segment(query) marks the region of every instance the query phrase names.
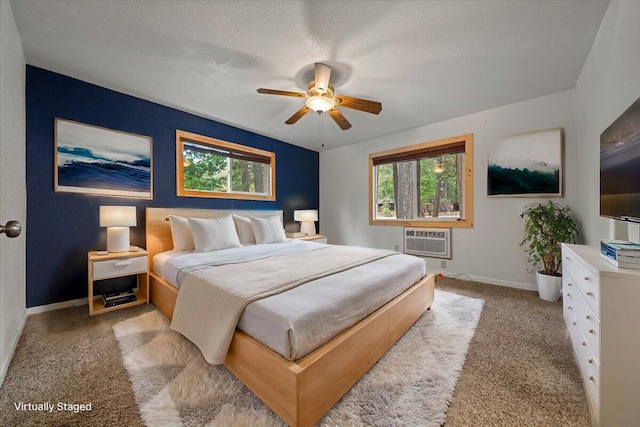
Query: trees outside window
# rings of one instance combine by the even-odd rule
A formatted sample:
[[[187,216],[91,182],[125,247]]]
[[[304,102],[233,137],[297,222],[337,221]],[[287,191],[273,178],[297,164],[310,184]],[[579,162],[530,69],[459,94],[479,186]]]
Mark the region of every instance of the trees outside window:
[[[178,195],[185,196],[229,198],[263,200],[275,200],[275,154],[270,152],[210,138],[181,131],[177,131],[176,144]]]
[[[380,225],[406,225],[432,227],[441,225],[447,227],[470,227],[472,223],[472,134],[411,146],[370,155],[370,204],[370,223]]]

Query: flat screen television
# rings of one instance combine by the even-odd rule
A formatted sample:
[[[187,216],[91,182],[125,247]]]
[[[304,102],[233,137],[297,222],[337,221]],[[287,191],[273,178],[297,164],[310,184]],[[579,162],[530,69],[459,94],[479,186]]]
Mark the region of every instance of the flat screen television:
[[[628,109],[601,134],[600,141],[600,215],[606,217],[627,221],[640,222],[640,98],[638,98]]]

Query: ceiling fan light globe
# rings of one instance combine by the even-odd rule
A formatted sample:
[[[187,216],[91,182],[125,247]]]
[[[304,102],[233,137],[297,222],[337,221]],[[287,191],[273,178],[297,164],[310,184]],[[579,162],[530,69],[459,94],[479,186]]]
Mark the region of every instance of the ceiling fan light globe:
[[[335,103],[334,103],[333,99],[322,96],[312,96],[306,99],[306,106],[310,109],[316,112],[325,112],[330,110],[334,108]]]

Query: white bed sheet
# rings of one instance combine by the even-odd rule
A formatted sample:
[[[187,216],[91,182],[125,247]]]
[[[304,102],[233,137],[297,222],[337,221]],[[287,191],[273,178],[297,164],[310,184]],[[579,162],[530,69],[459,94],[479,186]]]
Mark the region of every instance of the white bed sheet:
[[[307,354],[341,332],[364,318],[422,278],[427,273],[423,259],[403,254],[397,254],[329,276],[309,282],[288,291],[253,302],[246,307],[238,323],[238,328],[289,360],[295,360]],[[156,255],[153,260],[154,272],[178,288],[181,269],[207,261],[218,262],[230,262],[311,250],[324,246],[318,243],[295,240],[289,240],[285,243],[259,245],[202,253],[179,251],[169,251]]]

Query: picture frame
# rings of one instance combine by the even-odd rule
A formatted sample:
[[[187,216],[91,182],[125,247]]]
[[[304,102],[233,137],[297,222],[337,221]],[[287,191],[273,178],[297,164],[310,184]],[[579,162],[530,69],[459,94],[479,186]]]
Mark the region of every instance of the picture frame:
[[[487,197],[562,197],[563,185],[563,128],[555,128],[504,137],[489,152],[487,172]]]
[[[152,151],[152,137],[119,131],[56,117],[54,127],[55,140],[54,173],[55,191],[115,197],[146,199],[153,200]]]

